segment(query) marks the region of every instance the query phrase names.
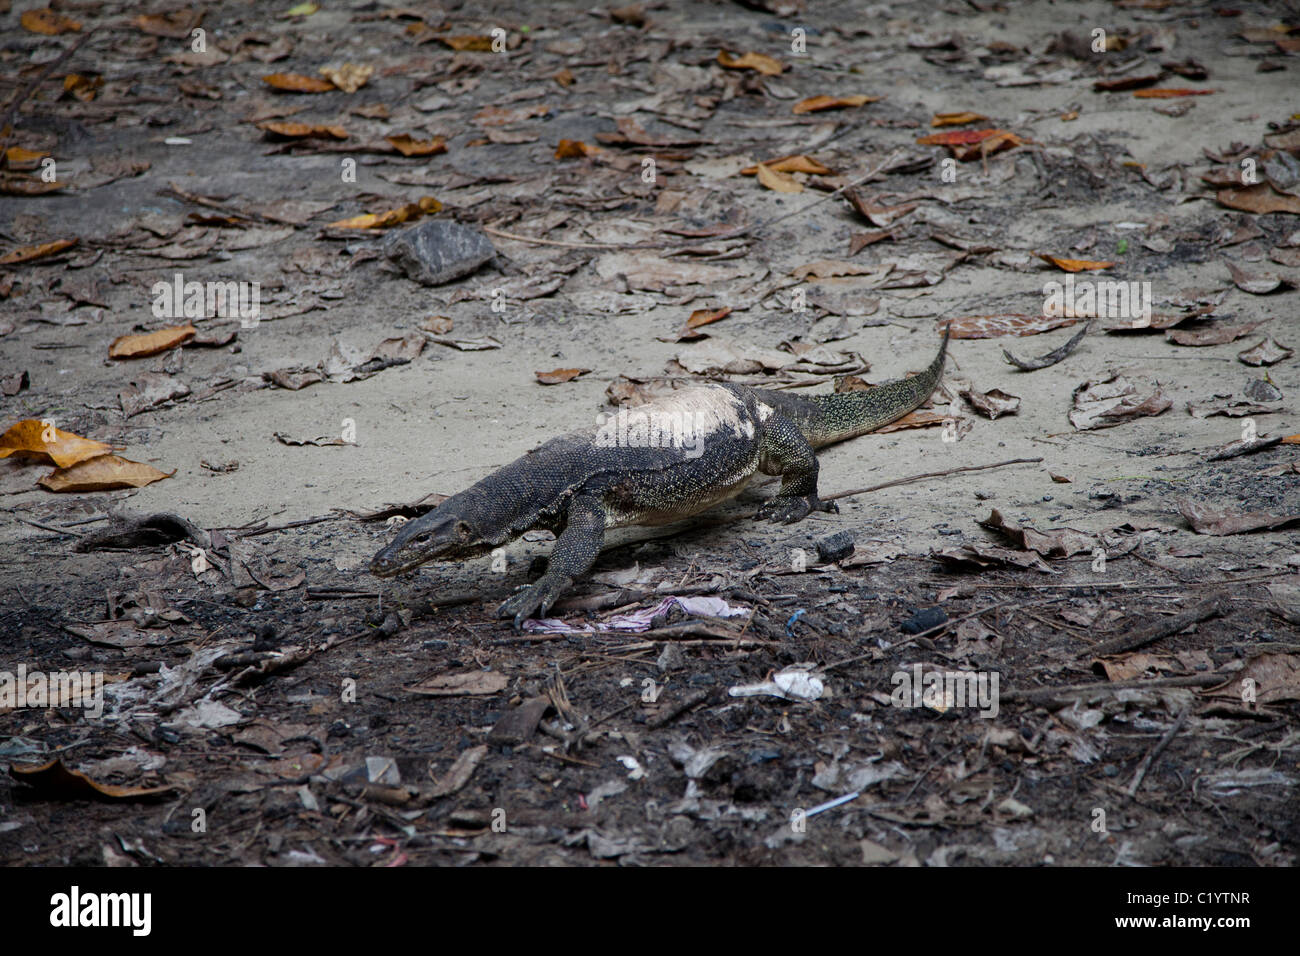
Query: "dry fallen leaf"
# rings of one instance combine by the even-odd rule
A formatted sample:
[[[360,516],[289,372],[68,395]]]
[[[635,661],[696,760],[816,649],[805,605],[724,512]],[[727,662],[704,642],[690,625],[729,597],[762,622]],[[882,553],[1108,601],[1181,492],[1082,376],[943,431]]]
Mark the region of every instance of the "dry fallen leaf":
[[[1300,197],[1277,191],[1270,183],[1259,183],[1250,187],[1219,190],[1216,194],[1216,199],[1220,204],[1233,209],[1259,214],[1281,212],[1300,215]]]
[[[791,108],[796,115],[835,109],[852,108],[878,101],[883,97],[858,94],[854,95],[837,97],[825,95],[814,96],[800,101]]]
[[[981,392],[973,388],[962,390],[961,395],[978,411],[991,419],[995,419],[1001,415],[1017,414],[1020,404],[1020,398],[995,388],[987,392]]]
[[[1236,287],[1249,294],[1261,295],[1273,292],[1280,288],[1290,288],[1295,285],[1291,280],[1273,273],[1252,273],[1238,268],[1232,263],[1228,261],[1227,266]]]
[[[346,93],[354,93],[365,84],[374,72],[374,67],[369,65],[360,65],[352,63],[346,63],[340,67],[322,67],[317,71],[334,86]]]
[[[535,376],[541,385],[554,385],[570,381],[591,371],[590,369],[572,368],[558,368],[550,371],[536,371]]]
[[[119,359],[148,357],[172,349],[188,341],[198,333],[193,324],[179,327],[170,327],[148,333],[127,335],[119,337],[112,342],[109,348],[109,357]]]
[[[1096,261],[1067,259],[1047,254],[1035,253],[1037,257],[1065,271],[1073,273],[1084,271],[1106,269],[1115,265],[1115,261]]]
[[[960,112],[936,113],[931,122],[932,127],[939,127],[955,125],[963,125],[968,123],[985,121],[989,118],[984,115],[968,111]]]
[[[1092,552],[1096,541],[1093,535],[1071,528],[1059,528],[1043,531],[1028,527],[1019,526],[1009,521],[996,509],[992,509],[988,518],[977,522],[982,526],[1005,535],[1020,548],[1037,553],[1045,557],[1069,557],[1075,554]]]
[[[387,228],[420,218],[422,215],[435,213],[442,209],[442,204],[432,197],[422,197],[417,203],[413,203],[381,213],[370,213],[329,223],[326,228],[349,229]]]
[[[1174,404],[1158,385],[1150,395],[1141,398],[1137,386],[1117,373],[1103,380],[1086,382],[1075,389],[1069,419],[1076,430],[1090,430],[1116,426],[1137,417],[1160,415]]]
[[[414,139],[408,134],[404,133],[397,135],[384,137],[388,142],[404,156],[426,156],[435,155],[447,152],[447,146],[444,138],[440,136],[424,141]]]
[[[67,74],[64,78],[64,92],[83,102],[92,102],[97,92],[104,84],[103,76],[88,77],[77,74]]]
[[[163,472],[147,464],[131,461],[112,454],[106,454],[85,460],[66,468],[59,468],[38,480],[38,484],[54,492],[91,492],[133,487],[142,487],[175,474]]]
[[[1197,533],[1215,536],[1229,535],[1261,530],[1270,530],[1300,522],[1300,514],[1278,516],[1262,512],[1236,513],[1215,510],[1190,498],[1182,498],[1177,503],[1179,511]]]
[[[257,124],[257,128],[262,130],[275,137],[287,139],[297,139],[311,137],[330,137],[336,139],[343,140],[348,138],[348,134],[342,126],[336,125],[327,125],[292,122],[269,121]]]
[[[594,156],[605,151],[600,147],[593,146],[581,141],[566,139],[560,139],[553,157],[557,159],[578,158]]]
[[[760,164],[770,170],[783,173],[801,172],[810,174],[821,175],[831,174],[832,170],[815,159],[804,154],[794,154],[777,159],[766,161]],[[742,175],[756,175],[759,168],[758,164],[740,169]]]
[[[147,34],[173,39],[184,39],[189,38],[193,29],[199,26],[204,16],[204,10],[180,9],[166,13],[138,15],[131,22],[136,28]]]
[[[1271,365],[1290,357],[1294,353],[1292,349],[1283,345],[1270,337],[1267,337],[1255,345],[1238,353],[1239,360],[1248,365],[1254,366]]]
[[[487,127],[507,125],[546,115],[552,110],[547,104],[533,104],[514,108],[507,107],[489,106],[482,108],[474,115],[473,120],[477,125]]]
[[[457,35],[437,38],[444,44],[455,51],[476,52],[492,52],[492,38],[487,35]]]
[[[177,788],[173,786],[145,787],[117,786],[99,783],[82,773],[67,768],[57,759],[42,765],[32,766],[14,764],[10,766],[10,775],[16,780],[32,786],[42,797],[55,799],[120,801],[159,796],[175,792]]]
[[[777,172],[765,165],[758,165],[757,176],[759,182],[768,189],[783,193],[798,193],[803,191],[803,186],[791,176],[785,173]]]
[[[41,8],[25,11],[21,14],[20,21],[22,27],[30,32],[45,35],[56,35],[66,32],[75,32],[81,30],[81,22],[71,19],[49,8]]]
[[[67,467],[82,461],[111,452],[112,446],[63,431],[36,419],[27,419],[12,425],[0,438],[0,459],[11,455],[51,462],[59,467]]]
[[[1132,95],[1137,98],[1155,98],[1160,99],[1207,95],[1214,93],[1216,91],[1209,89],[1163,88],[1137,90]]]
[[[1249,334],[1262,323],[1257,322],[1238,325],[1231,325],[1221,322],[1217,322],[1195,328],[1174,328],[1166,331],[1166,339],[1180,345],[1201,347],[1225,344]]]
[[[471,672],[441,674],[421,681],[404,689],[411,693],[434,696],[454,696],[487,695],[498,693],[506,688],[509,682],[506,676],[497,671],[469,671]]]
[[[57,254],[76,245],[79,240],[75,238],[56,240],[51,242],[18,248],[0,257],[0,265],[9,265],[27,262]]]
[[[740,70],[749,69],[768,76],[777,76],[783,72],[784,66],[777,60],[764,54],[754,52],[750,52],[738,57],[734,57],[726,51],[719,51],[717,61],[723,68]]]
[[[327,80],[299,74],[277,73],[263,76],[263,81],[274,89],[287,92],[306,93],[323,93],[336,91],[335,85]]]

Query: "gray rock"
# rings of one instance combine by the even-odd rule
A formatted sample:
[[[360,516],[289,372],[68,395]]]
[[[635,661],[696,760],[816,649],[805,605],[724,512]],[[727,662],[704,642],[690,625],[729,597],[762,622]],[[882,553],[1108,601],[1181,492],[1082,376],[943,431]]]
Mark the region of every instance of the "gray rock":
[[[385,242],[384,251],[388,258],[400,266],[407,276],[425,285],[434,286],[443,284],[473,272],[496,255],[496,250],[486,236],[479,230],[453,222],[441,220],[429,220],[394,234]]]

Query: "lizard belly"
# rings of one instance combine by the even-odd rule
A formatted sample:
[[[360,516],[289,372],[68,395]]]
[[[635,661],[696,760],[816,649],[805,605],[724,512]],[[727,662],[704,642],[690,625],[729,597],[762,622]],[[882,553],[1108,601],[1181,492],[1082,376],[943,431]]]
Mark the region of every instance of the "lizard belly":
[[[645,481],[625,480],[612,487],[605,496],[606,528],[665,525],[690,517],[738,495],[754,477],[757,463],[756,459],[746,461],[732,473],[718,480],[711,481],[703,488],[689,480],[664,481],[665,475],[647,475]]]

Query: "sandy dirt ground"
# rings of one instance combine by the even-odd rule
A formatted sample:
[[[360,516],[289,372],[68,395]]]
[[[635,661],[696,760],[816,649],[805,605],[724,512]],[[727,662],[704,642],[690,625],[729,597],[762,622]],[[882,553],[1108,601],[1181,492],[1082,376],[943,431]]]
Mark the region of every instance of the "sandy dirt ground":
[[[134,5],[92,1],[30,18],[32,3],[0,4],[2,101],[13,104],[0,221],[0,428],[45,421],[170,475],[140,488],[55,492],[37,485],[52,463],[15,455],[0,462],[0,667],[5,675],[75,670],[104,677],[103,709],[1,705],[0,857],[6,864],[449,864],[1293,865],[1300,836],[1300,435],[1297,306],[1300,277],[1300,16],[1285,4],[1243,3],[1232,17],[1193,3],[777,3],[763,4],[326,4],[306,16],[234,1],[141,21]],[[489,557],[380,581],[366,567],[393,527],[540,444],[637,398],[703,378],[811,392],[899,378],[928,364],[946,322],[955,328],[943,385],[910,426],[845,442],[820,454],[822,496],[946,472],[839,500],[840,510],[784,527],[751,520],[768,484],[688,525],[621,532],[556,616],[578,630],[680,596],[711,597],[743,612],[728,619],[670,611],[639,631],[516,633],[494,611],[551,549],[545,534]],[[337,223],[425,198],[442,204],[428,216],[482,229],[497,255],[471,274],[434,287],[414,282],[384,256],[386,238],[418,221],[362,230]],[[257,318],[159,313],[157,284],[256,282]],[[898,707],[901,674],[996,678],[996,710],[927,699]],[[190,537],[97,548],[92,537],[131,515],[183,517]],[[350,65],[372,68],[355,91],[283,92],[262,78]],[[110,358],[114,341],[193,322],[196,338],[154,355]],[[819,677],[816,699],[731,695],[794,668]],[[1080,300],[1099,285],[1133,293],[1127,310]],[[1033,372],[1010,365],[1063,347],[1088,325],[1064,359]],[[846,531],[854,555],[822,561],[817,543]],[[1067,277],[1077,294],[1063,317],[1043,319]],[[948,144],[917,139],[970,130],[1001,131]],[[731,312],[683,337],[694,312]],[[878,97],[823,110],[810,97]],[[978,119],[934,127],[936,113],[979,113]],[[276,123],[342,127],[341,139]],[[559,385],[540,382],[551,370],[586,370]],[[562,140],[585,144],[588,154],[557,158]]]

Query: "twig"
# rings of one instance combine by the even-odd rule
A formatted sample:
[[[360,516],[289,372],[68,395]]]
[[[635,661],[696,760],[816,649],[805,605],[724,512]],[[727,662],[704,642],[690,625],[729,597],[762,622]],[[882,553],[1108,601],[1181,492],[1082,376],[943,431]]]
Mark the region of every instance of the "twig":
[[[16,119],[21,106],[49,76],[63,65],[98,30],[97,26],[92,28],[61,54],[49,63],[38,74],[17,96],[9,106],[0,122],[0,129],[10,125],[10,132],[0,144],[0,155],[4,154],[17,126]]]
[[[1132,799],[1140,787],[1150,767],[1185,725],[1189,714],[1189,708],[1184,708],[1173,725],[1147,755],[1140,766],[1127,790],[1128,796]]]
[[[1150,679],[1139,679],[1110,682],[1099,681],[1085,684],[1068,685],[1027,690],[1008,690],[999,694],[1001,702],[1020,700],[1030,702],[1051,701],[1058,697],[1078,694],[1115,692],[1123,690],[1163,687],[1191,687],[1210,686],[1224,683],[1224,674],[1213,673]]]
[[[0,509],[6,512],[19,521],[37,528],[57,533],[65,536],[78,537],[82,536],[82,532],[74,532],[57,526],[45,524],[34,520],[23,517],[10,508]]]
[[[1080,658],[1092,656],[1099,657],[1130,651],[1178,633],[1187,627],[1213,617],[1223,614],[1225,610],[1225,602],[1222,594],[1216,594],[1195,607],[1171,618],[1154,627],[1136,634],[1125,634],[1079,652],[1075,657]]]
[[[1045,460],[1041,457],[1035,458],[1021,458],[983,465],[959,467],[937,472],[926,473],[890,481],[869,487],[840,492],[822,498],[824,502],[873,492],[894,486],[926,479],[946,476],[958,473],[990,469],[1022,463],[1040,463]]]
[[[1017,359],[1008,349],[1003,349],[1003,354],[1007,362],[1025,371],[1040,370],[1060,362],[1070,354],[1090,329],[1092,324],[1091,320],[1084,324],[1083,328],[1062,346],[1038,358],[1025,360]]]

